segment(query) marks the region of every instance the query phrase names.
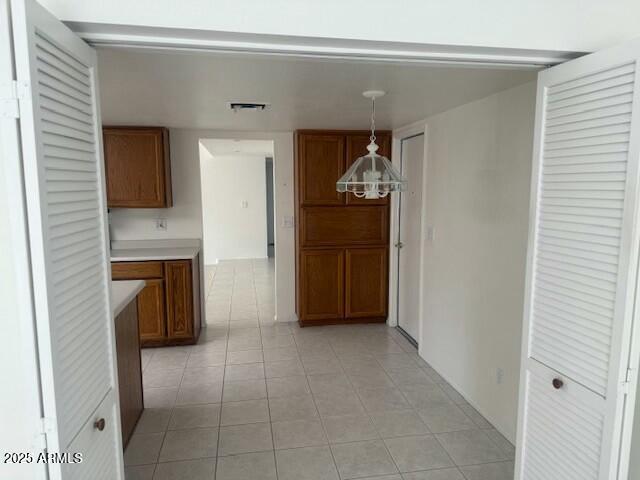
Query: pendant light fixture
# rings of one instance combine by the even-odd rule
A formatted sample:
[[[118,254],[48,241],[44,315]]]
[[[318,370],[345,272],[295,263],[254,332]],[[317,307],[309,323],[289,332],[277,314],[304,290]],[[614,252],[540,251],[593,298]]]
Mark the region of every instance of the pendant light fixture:
[[[342,177],[337,181],[336,186],[338,192],[352,192],[357,198],[376,199],[385,197],[391,192],[405,190],[407,182],[387,158],[378,154],[375,133],[375,99],[384,95],[385,91],[363,91],[363,96],[370,99],[372,103],[370,144],[366,147],[369,153],[358,158]]]

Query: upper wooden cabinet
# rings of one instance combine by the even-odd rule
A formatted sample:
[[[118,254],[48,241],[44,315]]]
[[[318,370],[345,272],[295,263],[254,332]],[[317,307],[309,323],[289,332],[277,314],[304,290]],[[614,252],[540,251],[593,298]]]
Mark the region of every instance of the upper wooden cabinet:
[[[344,201],[343,194],[336,192],[336,181],[345,171],[345,138],[341,135],[304,135],[298,137],[299,161],[298,165],[299,171],[299,185],[301,202],[305,205],[342,205]]]
[[[171,172],[169,150],[169,130],[161,127],[103,127],[103,136],[108,207],[143,208],[164,208],[172,206]]]

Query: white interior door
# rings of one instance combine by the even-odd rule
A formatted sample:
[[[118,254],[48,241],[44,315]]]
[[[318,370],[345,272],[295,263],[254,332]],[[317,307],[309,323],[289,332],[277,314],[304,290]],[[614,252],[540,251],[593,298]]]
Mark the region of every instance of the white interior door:
[[[424,155],[424,134],[418,134],[401,140],[401,169],[403,176],[408,179],[407,190],[401,193],[399,197],[399,236],[395,244],[398,257],[398,297],[397,310],[398,326],[417,343],[419,336],[419,311],[420,257],[423,167]]]
[[[640,51],[640,40],[619,47],[600,52],[554,67],[539,74],[532,179],[532,193],[521,385],[516,477],[525,480],[586,480],[625,479],[625,452],[620,446],[624,426],[632,414],[634,400],[628,386],[635,381],[638,359],[630,354],[631,332],[638,260],[638,167],[640,151],[640,87],[638,83]]]
[[[48,452],[82,453],[83,462],[75,464],[48,464],[51,479],[119,479],[123,477],[122,452],[115,369],[114,335],[110,301],[110,283],[100,119],[96,81],[96,56],[93,50],[33,0],[11,0],[11,7],[25,187],[43,408]]]

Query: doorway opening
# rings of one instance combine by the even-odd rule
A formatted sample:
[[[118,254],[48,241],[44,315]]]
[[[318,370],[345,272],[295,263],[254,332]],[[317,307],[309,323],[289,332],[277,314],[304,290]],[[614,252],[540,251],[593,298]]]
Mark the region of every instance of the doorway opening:
[[[203,247],[206,284],[205,294],[207,313],[207,323],[211,324],[233,321],[239,326],[251,326],[274,321],[275,309],[274,160],[274,142],[270,140],[236,139],[199,139],[200,174],[202,205]],[[229,306],[232,313],[229,318]]]
[[[420,336],[420,280],[421,264],[419,260],[421,255],[421,228],[424,149],[424,132],[401,138],[400,143],[400,170],[403,176],[409,180],[406,191],[400,193],[398,200],[398,213],[397,236],[394,245],[397,256],[397,283],[396,287],[397,328],[407,339],[417,347]]]

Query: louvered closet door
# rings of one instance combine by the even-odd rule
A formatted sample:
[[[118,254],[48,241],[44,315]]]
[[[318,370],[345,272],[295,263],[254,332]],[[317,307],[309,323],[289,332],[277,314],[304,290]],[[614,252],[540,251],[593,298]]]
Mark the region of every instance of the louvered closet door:
[[[47,439],[49,452],[79,452],[85,454],[81,466],[49,465],[51,479],[122,479],[122,458],[114,355],[114,336],[110,302],[110,283],[100,122],[96,84],[96,53],[33,0],[15,0],[11,3],[16,67],[21,95],[20,116],[36,315],[44,413],[50,429]],[[102,417],[107,426],[101,431],[93,426]]]
[[[638,187],[640,88],[638,81],[640,42],[630,44],[584,57],[550,69],[539,74],[532,182],[532,201],[521,386],[518,453],[516,477],[526,480],[600,480],[617,478],[625,400],[624,385],[629,364],[637,366],[637,358],[630,360],[630,342],[638,253]]]

